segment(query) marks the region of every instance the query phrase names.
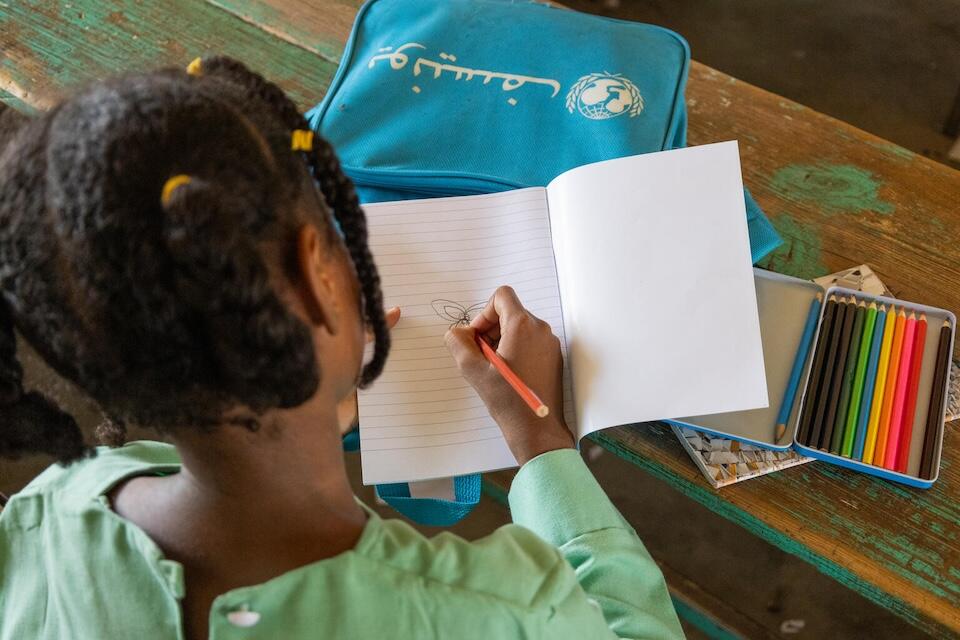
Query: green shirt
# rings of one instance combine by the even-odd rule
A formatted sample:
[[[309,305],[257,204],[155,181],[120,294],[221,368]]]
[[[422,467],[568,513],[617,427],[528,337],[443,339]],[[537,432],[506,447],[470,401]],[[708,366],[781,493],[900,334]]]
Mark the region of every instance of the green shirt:
[[[514,522],[473,543],[445,532],[428,539],[400,520],[384,520],[368,509],[369,519],[354,549],[288,572],[264,583],[230,591],[216,598],[210,613],[209,639],[245,638],[298,640],[308,638],[511,639],[675,638],[683,636],[661,573],[636,535],[606,497],[575,450],[547,452],[526,464],[517,474],[509,498]],[[117,483],[130,476],[177,472],[180,461],[173,446],[138,441],[116,449],[102,449],[96,458],[65,468],[55,464],[12,498],[0,516],[0,640],[131,638],[137,640],[182,638],[180,604],[186,588],[182,564],[168,558],[141,529],[111,511],[106,495]]]

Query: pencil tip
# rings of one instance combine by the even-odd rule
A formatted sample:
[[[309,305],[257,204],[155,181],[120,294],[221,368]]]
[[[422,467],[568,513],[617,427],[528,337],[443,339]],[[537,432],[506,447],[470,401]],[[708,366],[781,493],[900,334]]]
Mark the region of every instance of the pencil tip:
[[[820,292],[819,291],[816,295],[816,299],[817,301],[821,301],[823,297],[823,294]]]
[[[837,297],[836,294],[831,294],[828,300],[830,302],[835,302],[837,301]]]
[[[786,429],[786,424],[776,424],[776,436],[775,441],[778,442],[782,439]]]
[[[536,411],[536,415],[541,418],[547,417],[549,414],[549,408],[545,405],[540,405]]]

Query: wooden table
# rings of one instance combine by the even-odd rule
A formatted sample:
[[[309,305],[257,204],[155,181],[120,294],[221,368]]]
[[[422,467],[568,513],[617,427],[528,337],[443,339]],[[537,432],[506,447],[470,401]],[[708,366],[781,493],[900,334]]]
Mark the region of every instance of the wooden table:
[[[694,62],[687,93],[690,144],[739,139],[745,181],[787,243],[762,265],[794,276],[809,277],[867,262],[899,297],[960,311],[960,173],[874,136]],[[941,479],[931,491],[914,490],[821,463],[796,468],[715,492],[706,484],[673,436],[665,429],[641,425],[608,430],[595,438],[599,443],[757,535],[802,558],[929,633],[946,637],[960,632],[960,438],[955,425],[948,425]],[[357,7],[357,0],[165,0],[161,2],[77,0],[67,3],[39,0],[6,0],[0,6],[0,99],[22,110],[45,109],[73,85],[124,70],[145,69],[167,64],[181,67],[198,54],[214,52],[235,56],[280,83],[304,109],[319,101],[331,79]]]

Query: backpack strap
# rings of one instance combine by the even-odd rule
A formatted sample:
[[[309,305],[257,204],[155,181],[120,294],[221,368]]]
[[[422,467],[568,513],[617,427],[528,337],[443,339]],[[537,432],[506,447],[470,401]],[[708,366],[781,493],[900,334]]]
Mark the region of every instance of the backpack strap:
[[[397,483],[376,485],[377,496],[403,515],[417,523],[430,526],[450,526],[461,520],[473,510],[480,501],[481,491],[481,474],[472,474],[465,476],[459,476],[451,479],[453,483],[453,500],[446,497],[432,497],[420,487],[415,492],[417,497],[411,496],[411,483]],[[360,447],[359,427],[343,435],[343,447],[345,451],[357,451]],[[448,496],[450,491],[443,491]]]

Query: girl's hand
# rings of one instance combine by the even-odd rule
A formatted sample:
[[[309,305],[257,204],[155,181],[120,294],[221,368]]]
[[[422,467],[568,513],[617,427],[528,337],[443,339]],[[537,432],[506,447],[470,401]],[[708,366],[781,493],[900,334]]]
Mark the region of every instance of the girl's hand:
[[[354,429],[358,426],[358,417],[357,394],[356,389],[354,392],[343,400],[338,407],[338,420],[342,434],[346,434]],[[394,307],[386,311],[386,322],[389,329],[392,329],[400,319],[401,311],[399,307]],[[367,343],[372,342],[373,336],[368,333],[367,338]]]
[[[508,445],[520,465],[542,453],[561,448],[574,448],[574,440],[563,419],[562,360],[559,341],[548,324],[532,315],[523,307],[512,288],[504,286],[497,289],[484,309],[467,327],[453,327],[446,335],[446,343],[467,381],[474,387],[501,428]],[[539,418],[486,359],[475,342],[478,333],[489,342],[522,380],[537,394],[550,410],[548,417]]]

